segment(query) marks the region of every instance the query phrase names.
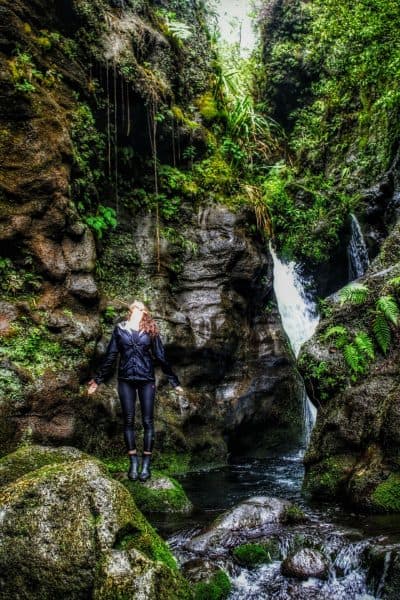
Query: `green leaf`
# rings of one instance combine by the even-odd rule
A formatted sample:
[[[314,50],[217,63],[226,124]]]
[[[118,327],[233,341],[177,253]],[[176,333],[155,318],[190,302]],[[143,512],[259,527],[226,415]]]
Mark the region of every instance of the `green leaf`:
[[[394,325],[398,325],[399,313],[399,308],[394,298],[390,296],[383,296],[378,299],[376,305],[377,309],[383,313],[387,320],[391,321]]]
[[[347,330],[345,326],[340,325],[336,325],[329,328],[325,331],[323,335],[324,339],[328,339],[328,338],[336,336],[347,335]]]
[[[373,330],[378,343],[383,352],[386,354],[390,344],[391,340],[391,333],[389,324],[386,319],[382,312],[378,312],[375,318],[373,325]]]
[[[361,373],[365,372],[365,362],[362,355],[359,352],[358,348],[353,344],[348,344],[343,348],[343,353],[345,360],[347,364],[354,373]]]
[[[368,287],[362,284],[358,283],[353,283],[347,286],[346,286],[340,290],[339,295],[342,304],[349,302],[355,304],[359,304],[363,303],[367,299],[369,291]]]
[[[355,337],[354,342],[360,351],[370,359],[374,359],[375,356],[373,342],[366,332],[358,332]]]

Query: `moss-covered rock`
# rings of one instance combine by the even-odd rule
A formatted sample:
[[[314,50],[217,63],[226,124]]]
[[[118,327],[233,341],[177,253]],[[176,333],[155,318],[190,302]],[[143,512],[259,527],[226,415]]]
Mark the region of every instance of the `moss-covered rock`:
[[[151,512],[164,513],[187,514],[193,510],[193,506],[181,485],[174,479],[163,474],[153,471],[151,479],[144,483],[131,481],[127,479],[122,480],[123,483],[131,493],[139,509],[146,513],[153,513]]]
[[[57,464],[79,460],[90,459],[94,461],[96,459],[76,448],[67,446],[61,447],[43,446],[32,444],[23,444],[16,451],[1,458],[0,461],[0,487],[10,483],[27,474],[49,464]]]
[[[371,495],[372,506],[379,512],[400,512],[400,474],[396,473],[391,473],[388,478],[377,486]]]
[[[194,585],[194,596],[195,600],[224,600],[228,597],[231,590],[231,583],[227,574],[223,570],[219,570],[210,577],[209,581],[201,582]]]
[[[274,560],[278,560],[280,557],[280,550],[277,540],[272,539],[265,542],[259,543],[250,543],[242,544],[233,549],[232,554],[235,560],[241,565],[248,567],[255,567],[264,563],[269,563]]]
[[[190,598],[190,592],[187,584],[179,573],[176,561],[167,546],[139,511],[127,489],[109,476],[106,466],[99,461],[68,448],[38,450],[35,446],[18,449],[14,455],[3,459],[5,477],[9,482],[0,489],[0,503],[3,521],[0,536],[0,569],[4,575],[2,579],[2,592],[7,598],[17,591],[23,597],[46,599],[57,597],[79,598],[86,597],[94,589],[98,599],[127,597],[138,598],[144,595],[149,598]],[[149,575],[145,578],[140,575],[145,571]],[[12,481],[12,473],[19,476]],[[18,472],[11,469],[15,463]]]
[[[316,465],[311,466],[307,471],[304,481],[304,489],[312,495],[325,498],[331,498],[340,494],[344,489],[350,477],[351,473],[356,461],[351,456],[343,455],[341,456],[333,456],[325,459]]]

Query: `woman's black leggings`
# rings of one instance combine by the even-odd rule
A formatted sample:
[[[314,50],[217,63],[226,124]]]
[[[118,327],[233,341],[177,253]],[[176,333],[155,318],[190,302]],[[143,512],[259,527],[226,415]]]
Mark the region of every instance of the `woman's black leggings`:
[[[155,382],[149,382],[140,383],[128,381],[118,381],[118,392],[121,403],[124,425],[124,438],[127,450],[132,450],[136,449],[136,445],[134,428],[135,416],[136,392],[138,393],[141,409],[142,420],[144,431],[144,439],[143,450],[146,452],[151,452],[154,444],[154,412]]]

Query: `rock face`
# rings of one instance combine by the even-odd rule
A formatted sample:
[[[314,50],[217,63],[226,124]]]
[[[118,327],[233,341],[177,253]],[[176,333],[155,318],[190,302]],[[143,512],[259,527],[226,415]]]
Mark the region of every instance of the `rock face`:
[[[196,204],[191,198],[183,209],[177,242],[161,235],[159,269],[155,218],[144,202],[141,206],[127,193],[122,200],[104,174],[112,169],[125,183],[121,186],[134,191],[143,184],[146,160],[151,157],[151,143],[142,126],[153,104],[195,104],[206,88],[209,74],[210,48],[197,3],[179,3],[177,16],[199,26],[193,28],[192,43],[181,48],[160,25],[159,2],[141,1],[120,10],[104,0],[63,2],[50,10],[44,0],[29,3],[5,1],[0,10],[6,26],[0,37],[1,86],[0,109],[0,257],[7,283],[0,287],[4,300],[0,307],[0,384],[1,404],[0,452],[7,453],[26,437],[42,443],[72,444],[88,451],[105,454],[123,452],[121,413],[114,379],[93,397],[87,398],[84,385],[98,365],[113,322],[125,316],[120,300],[130,303],[135,295],[148,303],[160,325],[169,356],[187,391],[183,404],[174,392],[160,385],[160,400],[157,407],[158,447],[164,451],[192,452],[199,461],[224,460],[228,449],[242,450],[262,443],[261,431],[269,444],[298,437],[301,425],[298,379],[272,299],[272,265],[265,247],[247,226],[255,223],[254,216],[244,211],[235,212],[213,201],[212,196]],[[200,128],[193,130],[182,119],[159,127],[159,161],[171,161],[171,127],[180,140],[181,150],[189,143],[200,152],[205,143]],[[101,192],[107,207],[115,203],[119,225],[109,236],[102,234],[106,219],[96,196]]]
[[[73,448],[26,447],[0,460],[3,484],[0,490],[0,502],[2,519],[0,560],[1,572],[0,593],[2,598],[11,597],[17,591],[21,597],[48,599],[56,597],[109,599],[123,595],[130,598],[191,598],[187,585],[177,572],[174,559],[165,545],[138,510],[127,490],[108,476],[106,467],[100,462]]]
[[[301,579],[306,579],[310,577],[323,578],[327,576],[327,566],[323,556],[316,550],[308,548],[304,548],[295,554],[286,558],[281,565],[281,570],[284,575]]]
[[[235,450],[250,448],[254,451],[263,444],[274,444],[280,439],[295,439],[301,430],[300,397],[299,382],[276,309],[272,303],[272,264],[269,256],[258,242],[246,233],[246,222],[253,216],[245,211],[234,213],[221,205],[212,202],[199,206],[196,212],[187,210],[187,217],[181,224],[181,232],[197,249],[195,253],[189,250],[180,255],[180,271],[171,291],[171,246],[164,243],[161,249],[161,273],[156,273],[156,253],[152,243],[155,238],[154,224],[150,217],[144,217],[132,227],[131,233],[121,232],[127,255],[134,254],[141,260],[136,275],[142,282],[141,297],[145,297],[160,319],[160,327],[172,363],[187,390],[187,406],[180,406],[177,394],[166,387],[159,388],[163,398],[158,405],[158,439],[164,448],[181,447],[209,460],[224,457],[226,446],[222,434],[227,434],[229,446]],[[113,263],[115,254],[120,247],[119,236],[115,234],[104,254],[109,264]],[[110,283],[124,298],[124,270]],[[108,397],[115,398],[115,390],[110,388]]]
[[[358,304],[346,302],[342,305],[333,297],[329,303],[328,317],[321,320],[315,335],[302,349],[299,362],[310,397],[321,406],[306,458],[306,488],[317,496],[344,498],[361,507],[380,512],[400,511],[400,488],[396,465],[400,448],[398,432],[399,428],[399,360],[398,327],[383,315],[384,329],[389,335],[391,342],[385,352],[379,344],[373,323],[381,312],[378,302],[380,298],[391,298],[393,302],[399,303],[397,282],[400,272],[400,256],[399,251],[400,227],[398,223],[392,227],[377,256],[364,276],[356,282],[366,287],[367,291],[364,301]],[[375,358],[366,361],[358,374],[345,359],[336,334],[326,334],[332,326],[340,326],[346,337],[344,346],[352,344],[360,331],[366,333],[370,338]]]

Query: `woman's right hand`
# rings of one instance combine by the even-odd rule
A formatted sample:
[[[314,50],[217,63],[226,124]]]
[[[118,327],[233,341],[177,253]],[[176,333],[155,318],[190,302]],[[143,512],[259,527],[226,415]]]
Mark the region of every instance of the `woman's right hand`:
[[[94,380],[90,380],[88,384],[89,386],[87,391],[88,393],[88,395],[90,395],[96,392],[98,385]]]

